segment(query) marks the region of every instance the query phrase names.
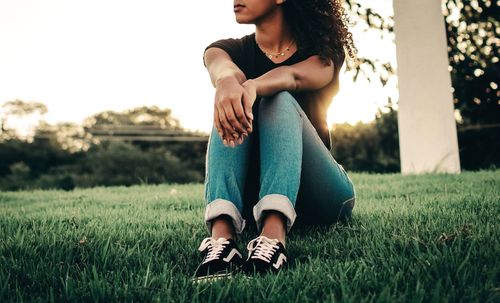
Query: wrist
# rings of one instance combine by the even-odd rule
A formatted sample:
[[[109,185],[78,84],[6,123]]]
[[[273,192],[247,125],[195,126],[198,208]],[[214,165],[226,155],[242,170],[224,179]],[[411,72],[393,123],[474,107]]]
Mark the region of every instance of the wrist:
[[[257,94],[257,81],[254,79],[248,79],[243,83],[242,84],[243,87],[248,87],[253,88],[256,92]]]
[[[236,77],[232,76],[223,76],[225,77],[218,78],[215,82],[215,87],[218,87],[220,84],[225,83],[229,83],[234,82],[238,84],[240,84],[239,83]]]

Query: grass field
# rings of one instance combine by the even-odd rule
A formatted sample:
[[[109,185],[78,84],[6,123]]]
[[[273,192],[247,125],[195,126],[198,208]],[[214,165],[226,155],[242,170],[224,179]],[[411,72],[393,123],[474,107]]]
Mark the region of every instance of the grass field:
[[[192,285],[189,279],[203,257],[197,249],[202,239],[209,235],[203,221],[204,209],[203,184],[120,187],[75,190],[71,192],[46,191],[0,192],[0,301],[102,301],[229,302],[464,302],[500,302],[500,170],[465,172],[459,175],[436,174],[415,176],[361,174],[349,173],[356,187],[358,198],[349,224],[293,229],[286,240],[290,258],[290,268],[275,275],[269,275],[250,281],[238,276],[234,279],[201,285]],[[236,242],[246,258],[246,243],[257,235],[254,226],[249,226]]]

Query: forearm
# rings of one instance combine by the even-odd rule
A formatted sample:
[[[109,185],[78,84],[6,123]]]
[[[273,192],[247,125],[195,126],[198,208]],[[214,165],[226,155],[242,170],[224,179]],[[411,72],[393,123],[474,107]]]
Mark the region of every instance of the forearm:
[[[245,74],[238,68],[236,68],[228,64],[224,64],[226,65],[219,66],[210,70],[209,71],[210,76],[211,80],[213,86],[216,87],[219,82],[220,81],[228,78],[232,78],[236,79],[237,82],[241,84],[247,80]]]
[[[289,66],[281,66],[273,69],[267,72],[259,77],[251,80],[255,83],[256,91],[257,95],[262,96],[268,96],[284,90],[293,91],[296,89],[296,83],[294,74],[293,69]]]
[[[232,79],[236,81],[240,84],[246,81],[246,77],[239,67],[234,63],[229,55],[223,50],[216,47],[206,49],[204,56],[204,62],[210,77],[212,85],[216,87],[219,82],[224,79]]]
[[[284,90],[291,91],[316,90],[325,86],[333,80],[334,67],[332,63],[328,65],[323,64],[318,55],[314,55],[305,60],[295,64],[287,66],[280,66],[271,70],[259,77],[252,80],[256,87],[257,95],[262,96],[268,96]]]

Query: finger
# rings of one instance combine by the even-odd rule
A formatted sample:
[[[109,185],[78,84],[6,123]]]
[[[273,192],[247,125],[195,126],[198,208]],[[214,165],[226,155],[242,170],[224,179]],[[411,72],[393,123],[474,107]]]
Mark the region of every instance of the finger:
[[[245,133],[249,132],[251,127],[249,122],[245,113],[241,102],[239,102],[233,104],[233,110],[237,118],[241,124],[242,125],[242,129],[241,133]]]
[[[249,132],[240,134],[240,137],[236,139],[236,143],[238,144],[242,144],[249,135],[248,133]]]
[[[229,136],[227,138],[229,143],[228,144],[232,147],[236,147],[239,143],[239,141],[243,134],[240,134],[235,130],[232,132],[238,135],[237,136],[233,136],[232,133],[228,133],[227,135]]]
[[[231,147],[235,147],[235,146],[237,142],[237,137],[236,137],[232,134],[234,133],[226,132],[226,137],[227,145]]]
[[[230,134],[228,130],[228,129],[232,129],[231,125],[226,120],[224,111],[219,106],[217,107],[218,113],[219,121],[221,125],[221,131],[223,134],[222,139],[223,137],[223,143],[226,145],[230,144],[229,143]]]
[[[232,141],[231,143],[232,145],[230,146],[235,147],[241,144],[242,143],[241,138],[242,140],[242,136],[241,136],[237,138],[232,138],[231,141]]]
[[[227,142],[227,135],[224,133],[226,132],[220,121],[219,112],[217,108],[216,107],[214,111],[215,119],[214,117],[214,122],[217,126],[218,132],[224,145],[228,145],[229,142]]]
[[[237,144],[237,139],[239,135],[237,131],[233,128],[232,130],[225,129],[225,135],[226,141],[228,146],[233,147],[235,147]]]
[[[217,129],[217,131],[223,142],[224,138],[224,127],[221,122],[220,111],[218,106],[218,102],[217,102],[219,98],[218,95],[217,91],[215,95],[214,106],[214,123]]]
[[[221,138],[222,140],[223,138],[223,131],[219,118],[218,111],[216,107],[214,107],[214,122],[215,128],[216,128],[218,133]]]
[[[234,111],[233,107],[231,103],[230,103],[223,106],[225,113],[227,119],[230,124],[234,130],[235,130],[233,134],[235,138],[239,136],[239,133],[241,133],[245,131],[245,129],[241,124],[235,114]]]
[[[219,118],[220,122],[224,129],[224,133],[228,133],[231,134],[234,132],[233,127],[228,121],[226,117],[226,116],[225,112],[221,104],[219,103],[217,107],[219,112]],[[228,139],[230,138],[225,138]]]
[[[249,120],[253,120],[254,119],[252,109],[255,100],[252,100],[251,96],[246,92],[244,92],[242,103],[243,103],[243,106],[245,113]]]
[[[253,101],[251,101],[251,98],[248,93],[245,92],[243,96],[243,100],[242,101],[244,110],[247,117],[247,121],[249,122],[249,126],[247,126],[247,130],[248,132],[252,132],[253,128],[252,124],[253,122],[253,113],[252,111]]]
[[[241,144],[248,138],[249,134],[247,133],[243,134],[240,136],[240,144]]]

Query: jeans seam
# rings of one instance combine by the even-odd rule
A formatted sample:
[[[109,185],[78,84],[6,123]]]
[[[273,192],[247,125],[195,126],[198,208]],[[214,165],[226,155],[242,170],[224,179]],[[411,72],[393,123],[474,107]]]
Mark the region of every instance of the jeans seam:
[[[307,115],[300,106],[295,98],[294,99],[292,95],[292,100],[295,107],[303,121],[303,126],[307,124],[309,126],[310,126],[313,131],[313,136],[317,142],[318,143],[331,155],[331,151],[327,148],[319,135],[316,129],[312,124],[312,123],[307,116]],[[331,156],[331,159],[337,164],[333,156]],[[309,123],[305,123],[306,118]]]
[[[317,131],[312,124],[307,116],[298,103],[296,99],[291,96],[292,98],[293,103],[295,107],[303,121],[303,127],[309,127],[311,128],[313,132],[313,136],[319,145],[320,145],[327,151],[330,156],[329,157],[333,164],[337,166],[340,170],[342,170],[348,179],[351,184],[351,187],[353,187],[353,184],[349,177],[343,168],[342,165],[337,162],[333,157],[330,150],[328,150],[319,136],[318,132]],[[309,123],[305,122],[306,118]]]
[[[294,101],[294,103],[293,101],[295,107],[299,113],[299,115],[302,119],[304,124],[311,124],[308,126],[311,126],[314,134],[313,136],[318,143],[331,154],[330,151],[324,144],[324,143],[321,139],[317,131],[312,124],[312,123],[307,116],[307,115],[302,109],[296,100],[293,97]],[[310,123],[306,123],[305,121],[306,120]]]
[[[292,104],[294,105],[296,109],[303,121],[303,127],[310,127],[311,130],[312,128],[313,136],[319,145],[320,145],[327,151],[330,156],[329,157],[333,164],[337,166],[342,172],[344,174],[351,186],[351,190],[353,191],[354,199],[356,196],[354,186],[354,184],[341,164],[336,161],[331,153],[331,151],[326,148],[317,131],[307,116],[307,115],[303,110],[298,103],[298,102],[290,93]],[[308,123],[305,120],[307,119]]]
[[[207,204],[212,201],[208,201],[209,199],[208,195],[210,191],[209,190],[209,167],[208,162],[210,146],[210,141],[212,140],[211,136],[213,135],[213,127],[212,130],[207,146],[207,152],[205,161],[206,165],[206,174],[205,179],[206,177],[205,192],[205,200],[207,201],[206,205]]]

